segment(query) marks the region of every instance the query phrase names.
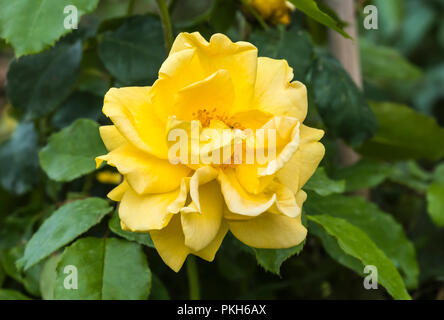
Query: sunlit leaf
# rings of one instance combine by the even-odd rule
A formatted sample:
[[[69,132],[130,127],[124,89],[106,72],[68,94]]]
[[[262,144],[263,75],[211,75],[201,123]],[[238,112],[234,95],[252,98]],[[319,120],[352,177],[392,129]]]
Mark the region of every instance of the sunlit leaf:
[[[341,249],[348,254],[361,261],[365,265],[372,265],[376,267],[378,271],[378,282],[385,287],[389,294],[396,299],[408,300],[411,299],[406,289],[402,279],[392,262],[375,244],[362,230],[343,219],[334,217],[327,215],[317,215],[313,216],[308,216],[308,219],[317,223],[323,227],[330,235],[336,238]]]
[[[313,19],[322,24],[336,31],[342,35],[346,38],[352,38],[340,27],[341,23],[339,21],[335,21],[331,16],[320,10],[315,0],[289,0],[294,4],[296,8],[300,10]]]
[[[406,285],[410,288],[416,287],[419,273],[414,246],[407,238],[401,225],[389,214],[382,211],[374,204],[366,201],[360,197],[349,197],[341,195],[333,195],[322,197],[310,192],[305,208],[310,215],[316,214],[322,214],[344,219],[349,223],[361,229],[384,253],[402,273],[406,280]]]
[[[11,43],[14,48],[17,57],[27,54],[37,53],[52,45],[63,35],[73,30],[65,27],[65,19],[69,19],[68,14],[72,14],[72,9],[65,12],[65,8],[69,6],[75,6],[79,19],[84,14],[93,11],[100,0],[53,0],[31,1],[30,0],[18,1],[0,0],[0,6],[2,9],[0,12],[0,37],[4,38],[7,42]]]

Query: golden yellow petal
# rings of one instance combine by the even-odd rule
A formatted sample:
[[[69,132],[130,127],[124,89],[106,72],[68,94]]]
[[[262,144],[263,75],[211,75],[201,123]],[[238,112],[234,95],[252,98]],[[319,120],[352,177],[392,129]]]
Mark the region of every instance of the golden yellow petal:
[[[259,166],[254,164],[240,164],[235,167],[237,179],[240,183],[245,189],[248,193],[257,194],[262,193],[269,184],[273,179],[275,175],[259,176]]]
[[[150,234],[156,249],[162,259],[170,268],[176,272],[178,272],[181,268],[186,259],[187,255],[191,253],[191,250],[185,246],[185,241],[181,225],[181,220],[179,215],[175,215],[164,229],[160,230],[151,231]]]
[[[231,114],[248,109],[251,104],[251,100],[253,96],[253,89],[256,78],[257,58],[257,48],[251,44],[246,42],[238,42],[234,43],[225,35],[218,33],[213,35],[208,43],[198,32],[193,33],[180,33],[177,37],[172,47],[170,54],[193,48],[198,56],[201,65],[204,70],[206,77],[220,70],[225,70],[229,72],[234,86],[236,100]]]
[[[201,212],[200,199],[199,195],[200,193],[200,186],[208,183],[216,178],[218,174],[218,171],[212,167],[207,166],[197,169],[191,178],[189,183],[190,187],[190,195],[192,200],[195,204],[199,212]]]
[[[167,159],[167,152],[165,124],[156,114],[149,98],[151,87],[126,87],[124,88],[111,88],[105,96],[103,110],[104,114],[108,116],[122,135],[132,144],[139,149],[149,153],[160,158]]]
[[[110,199],[114,201],[121,201],[122,198],[124,194],[128,189],[129,187],[128,183],[124,180],[124,181],[108,193],[107,196]]]
[[[232,124],[236,127],[252,129],[259,129],[273,117],[273,114],[268,113],[257,109],[250,110],[244,111],[234,114],[231,119]]]
[[[257,248],[276,249],[287,248],[295,246],[299,244],[305,239],[307,232],[306,228],[302,225],[300,215],[295,218],[291,218],[286,216],[266,212],[259,216],[249,220],[239,221],[228,221],[229,229],[237,239],[249,246]]]
[[[223,195],[228,208],[231,212],[243,215],[252,216],[256,216],[268,210],[273,204],[276,198],[276,194],[267,194],[263,193],[255,195],[247,192],[239,182],[233,169],[228,169],[226,170],[221,170],[218,177]]]
[[[279,60],[263,57],[258,57],[257,78],[255,86],[254,101],[254,106],[259,110],[279,116],[288,116],[297,118],[302,123],[306,116],[308,107],[307,92],[305,85],[298,81],[290,82],[293,78],[293,70],[288,64],[286,60]]]
[[[173,107],[175,103],[176,94],[182,89],[190,85],[206,78],[208,74],[204,72],[200,64],[198,56],[195,48],[191,48],[170,54],[168,58],[163,63],[159,71],[159,79],[155,81],[150,92],[150,98],[154,105],[157,114],[163,121],[167,121],[170,116],[174,115]]]
[[[219,248],[222,243],[225,236],[228,231],[228,226],[226,222],[222,221],[218,232],[214,238],[210,243],[208,246],[201,250],[193,253],[201,258],[210,262],[214,260],[216,254]]]
[[[228,114],[233,107],[234,99],[234,89],[230,74],[227,70],[219,70],[206,78],[181,89],[181,90],[177,92],[177,97],[172,111],[179,119],[188,120],[199,119],[199,112],[206,112],[215,114]]]
[[[275,117],[262,128],[276,130],[276,145],[274,147],[276,151],[275,159],[271,159],[265,166],[258,167],[258,172],[259,176],[265,176],[274,174],[286,164],[297,150],[300,144],[300,124],[295,118],[285,117]],[[268,150],[270,150],[270,146],[268,146]]]
[[[281,184],[277,183],[273,183],[275,189],[276,195],[276,201],[275,205],[270,208],[269,212],[277,214],[283,214],[291,218],[294,218],[298,216],[302,213],[302,207],[307,197],[306,193],[302,190],[299,190],[297,194],[295,195],[292,190]]]
[[[199,186],[198,190],[200,203],[200,212],[181,213],[181,219],[182,227],[185,237],[185,245],[195,251],[200,251],[209,245],[215,238],[221,226],[223,214],[223,198],[221,194],[219,184],[214,180],[210,182]]]
[[[152,193],[159,193],[168,192],[177,189],[180,185],[182,178],[186,177],[191,170],[183,165],[173,165],[167,160],[159,159],[128,144],[111,151],[108,155],[99,158],[107,161],[111,165],[116,167],[120,173],[124,175],[131,187],[139,194]]]
[[[308,127],[304,125],[301,128],[300,139],[301,139],[299,148],[293,155],[283,168],[278,171],[277,176],[281,182],[291,189],[296,194],[314,173],[325,153],[325,148],[318,140],[322,138],[324,131]]]
[[[122,197],[119,209],[119,216],[121,220],[126,226],[130,230],[134,232],[147,232],[151,230],[156,230],[164,228],[169,222],[173,215],[173,214],[167,210],[170,205],[180,194],[179,190],[167,193],[140,195],[130,188],[129,187]]]
[[[177,272],[180,270],[187,257],[190,253],[198,256],[208,261],[212,261],[224,238],[228,230],[227,224],[223,221],[215,237],[208,246],[199,251],[193,251],[185,245],[185,240],[181,225],[181,220],[179,215],[175,215],[171,220],[167,227],[161,230],[150,231],[150,234],[156,249],[164,262],[173,270]]]
[[[190,178],[188,177],[184,177],[181,182],[179,194],[177,198],[169,205],[167,210],[170,212],[175,214],[180,212],[184,207],[186,203],[188,197],[189,187]]]
[[[127,143],[127,141],[126,140],[114,125],[109,125],[105,126],[101,126],[99,129],[100,135],[108,151],[111,151]]]

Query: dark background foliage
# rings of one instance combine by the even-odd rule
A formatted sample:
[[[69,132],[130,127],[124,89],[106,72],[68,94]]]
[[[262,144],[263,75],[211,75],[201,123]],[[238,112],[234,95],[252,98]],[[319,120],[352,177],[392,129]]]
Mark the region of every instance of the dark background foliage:
[[[40,33],[27,42],[18,36],[30,26],[17,25],[7,28],[5,12],[12,15],[24,9],[8,0],[0,1],[0,61],[0,299],[148,299],[200,297],[206,299],[230,298],[259,299],[379,299],[406,298],[406,288],[413,299],[444,299],[444,99],[444,0],[392,0],[356,1],[364,89],[360,90],[328,49],[326,24],[340,31],[341,23],[325,2],[317,1],[319,8],[330,15],[329,20],[319,17],[319,9],[310,12],[311,0],[292,0],[299,9],[294,12],[290,26],[275,26],[256,20],[238,0],[184,0],[168,2],[174,35],[182,31],[199,31],[207,39],[215,32],[226,33],[233,41],[248,40],[258,47],[259,55],[286,59],[294,69],[295,79],[304,82],[309,89],[309,125],[325,129],[326,158],[304,189],[310,194],[304,209],[304,221],[310,232],[303,245],[283,250],[265,250],[246,247],[229,234],[212,264],[197,259],[176,274],[161,262],[149,236],[122,231],[112,203],[104,199],[114,185],[98,182],[93,158],[105,152],[96,128],[109,122],[101,113],[103,97],[109,87],[152,84],[166,55],[163,29],[155,1],[143,0],[72,1],[84,12],[78,30],[68,34],[53,27],[64,20],[58,9],[71,2],[63,0],[56,6],[45,8]],[[64,265],[79,265],[81,288],[74,294],[63,291]],[[376,291],[363,288],[363,266],[375,263],[379,269],[380,286]],[[340,139],[351,146],[363,157],[359,163],[344,168],[340,161]],[[363,26],[363,6],[375,4],[379,14],[379,30],[366,30]],[[354,192],[369,189],[369,200],[362,199]],[[32,7],[25,13],[32,17]],[[101,167],[98,172],[111,170]]]

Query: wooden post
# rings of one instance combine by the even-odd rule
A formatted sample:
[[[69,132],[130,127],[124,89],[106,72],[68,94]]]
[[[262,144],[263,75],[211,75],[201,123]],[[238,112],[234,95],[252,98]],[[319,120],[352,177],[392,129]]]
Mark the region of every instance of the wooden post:
[[[356,23],[355,8],[354,0],[328,0],[328,5],[336,12],[340,19],[344,21],[348,24],[344,29],[354,40],[347,39],[335,31],[329,29],[329,43],[330,49],[334,56],[340,61],[344,68],[359,87],[362,88],[362,81],[358,43],[358,35]],[[346,166],[356,163],[360,159],[359,155],[342,141],[340,141],[339,144],[341,163]]]
[[[347,25],[344,29],[353,39],[347,39],[338,33],[330,29],[329,30],[329,46],[332,53],[341,63],[344,68],[349,74],[359,88],[363,88],[358,41],[358,33],[356,19],[355,4],[355,0],[328,0],[328,3],[332,9],[336,12],[340,19],[347,23]],[[361,157],[341,140],[339,141],[340,161],[345,166],[349,166],[359,161]],[[366,199],[370,199],[370,193],[368,189],[367,188],[356,193]]]

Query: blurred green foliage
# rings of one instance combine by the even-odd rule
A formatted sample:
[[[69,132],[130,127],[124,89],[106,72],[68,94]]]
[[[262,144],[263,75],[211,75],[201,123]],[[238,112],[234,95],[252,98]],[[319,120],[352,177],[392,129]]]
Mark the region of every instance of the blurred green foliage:
[[[198,31],[206,38],[217,32],[226,33],[233,41],[248,40],[258,47],[259,55],[286,60],[294,71],[294,79],[304,82],[309,90],[309,125],[325,129],[326,158],[304,189],[310,194],[304,208],[303,221],[310,231],[306,241],[297,247],[280,250],[252,249],[228,234],[213,264],[197,260],[202,298],[306,299],[311,298],[391,299],[435,299],[444,287],[444,100],[444,0],[376,0],[359,2],[359,38],[364,90],[358,88],[338,61],[328,53],[327,26],[347,36],[342,30],[344,24],[328,6],[328,1],[291,0],[296,7],[290,26],[265,24],[246,12],[245,7],[238,0],[173,0],[168,3],[174,34],[184,31]],[[73,1],[82,17],[79,28],[71,32],[63,28],[65,1],[48,0],[37,16],[34,1],[0,0],[0,37],[6,41],[0,44],[0,59],[8,85],[0,85],[0,299],[165,299],[190,297],[185,267],[177,275],[164,265],[155,251],[150,236],[123,231],[112,204],[103,199],[113,186],[97,182],[94,157],[105,152],[98,134],[98,124],[110,123],[101,114],[102,97],[111,86],[152,85],[166,56],[162,24],[154,0],[120,1],[115,0]],[[81,266],[80,291],[62,291],[65,265]],[[365,290],[363,286],[363,267],[367,264],[378,266],[381,287],[377,290]],[[345,141],[361,154],[361,161],[349,167],[341,166],[339,140]],[[375,4],[379,14],[379,29],[367,31],[363,26],[363,6]],[[350,192],[368,190],[371,200],[364,200]],[[20,22],[34,21],[35,25]]]

